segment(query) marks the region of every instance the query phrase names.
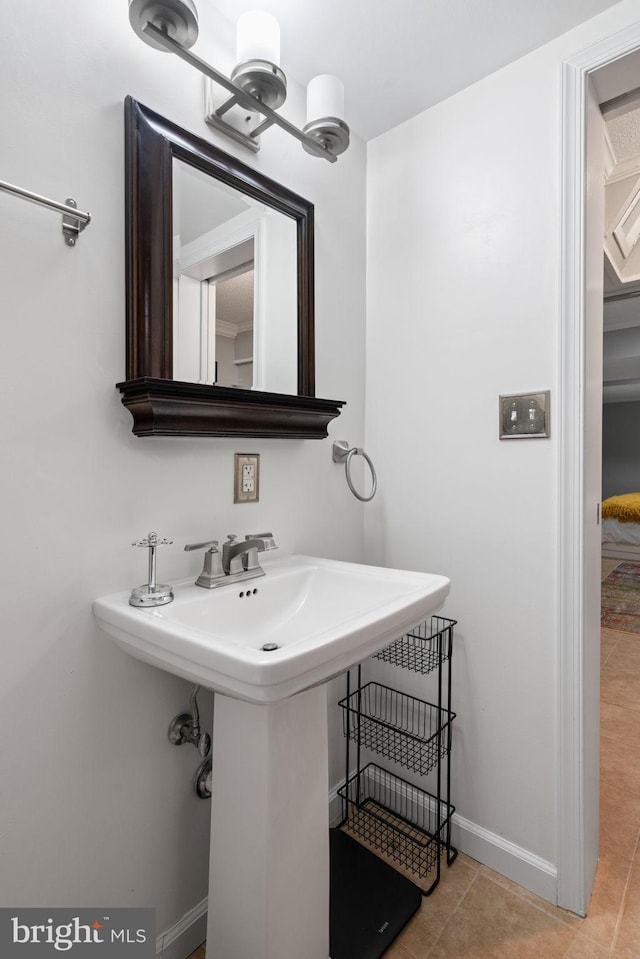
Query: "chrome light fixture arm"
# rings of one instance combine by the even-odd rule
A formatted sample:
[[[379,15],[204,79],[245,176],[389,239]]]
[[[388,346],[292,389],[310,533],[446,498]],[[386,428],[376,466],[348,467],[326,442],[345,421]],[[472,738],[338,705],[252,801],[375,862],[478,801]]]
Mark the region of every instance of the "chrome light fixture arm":
[[[275,124],[301,142],[307,152],[326,159],[330,162],[335,162],[337,158],[320,142],[307,135],[268,106],[239,87],[230,79],[170,37],[166,31],[159,28],[149,20],[142,29],[143,33],[155,42],[176,55],[229,92],[232,96],[220,106],[216,112],[216,125],[223,127],[234,139],[238,139],[255,151],[258,147],[255,137],[270,126]],[[247,137],[223,121],[221,116],[237,103],[246,109],[261,113],[266,119]]]

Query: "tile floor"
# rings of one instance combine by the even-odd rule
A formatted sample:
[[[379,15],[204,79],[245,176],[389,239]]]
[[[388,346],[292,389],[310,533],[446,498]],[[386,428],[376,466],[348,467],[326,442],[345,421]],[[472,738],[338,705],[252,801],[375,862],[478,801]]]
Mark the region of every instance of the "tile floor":
[[[441,881],[386,953],[384,959],[584,959],[640,959],[640,634],[602,630],[601,712],[601,850],[594,891],[586,920],[549,904],[462,853],[450,868],[444,867]],[[619,562],[603,561],[603,577]],[[189,959],[205,959],[204,947],[200,947]]]

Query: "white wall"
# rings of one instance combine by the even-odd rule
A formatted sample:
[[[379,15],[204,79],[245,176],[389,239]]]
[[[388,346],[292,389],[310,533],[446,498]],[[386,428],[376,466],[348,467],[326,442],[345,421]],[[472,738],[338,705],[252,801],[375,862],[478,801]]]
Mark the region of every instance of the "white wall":
[[[640,487],[640,402],[609,403],[604,405],[603,412],[603,498],[622,493],[637,491]]]
[[[196,799],[190,782],[199,758],[193,748],[174,749],[165,738],[168,721],[188,704],[188,684],[129,658],[96,628],[90,609],[93,597],[144,582],[147,558],[129,543],[153,528],[176,541],[158,557],[163,581],[196,575],[203,558],[181,551],[186,542],[269,527],[283,548],[359,560],[362,546],[362,509],[349,493],[341,471],[332,463],[330,441],[135,438],[114,384],[125,376],[123,99],[127,94],[228,150],[313,201],[316,208],[317,394],[349,403],[331,434],[362,443],[364,381],[365,149],[357,139],[335,166],[308,156],[291,137],[270,130],[256,159],[217,137],[202,122],[201,77],[180,60],[147,48],[129,28],[126,1],[97,3],[4,1],[0,42],[1,178],[57,199],[72,195],[94,218],[73,250],[63,244],[58,215],[0,194],[3,346],[0,358],[0,416],[4,465],[0,476],[2,509],[2,669],[0,673],[0,903],[28,905],[149,905],[157,907],[158,930],[167,928],[206,895],[209,804]],[[261,503],[233,506],[233,452],[248,450],[261,453]],[[195,52],[228,70],[233,53],[230,33],[207,4],[200,4],[202,34]],[[301,91],[294,84],[284,112],[294,123],[305,123]]]
[[[636,325],[605,331],[603,338],[603,400],[605,404],[621,404],[640,400],[640,326]],[[607,303],[605,302],[604,316],[606,322],[607,310]],[[633,299],[627,303],[634,304]]]
[[[446,573],[454,584],[444,612],[459,620],[455,658],[454,802],[473,833],[485,835],[484,851],[510,844],[511,872],[532,885],[531,874],[518,873],[518,862],[534,861],[545,894],[552,899],[558,817],[556,780],[558,628],[558,498],[561,449],[556,425],[559,390],[561,98],[561,61],[639,18],[638,3],[625,2],[368,144],[367,449],[378,469],[380,493],[366,514],[367,554],[374,562]],[[505,442],[498,440],[498,394],[551,388],[552,432],[551,439]]]

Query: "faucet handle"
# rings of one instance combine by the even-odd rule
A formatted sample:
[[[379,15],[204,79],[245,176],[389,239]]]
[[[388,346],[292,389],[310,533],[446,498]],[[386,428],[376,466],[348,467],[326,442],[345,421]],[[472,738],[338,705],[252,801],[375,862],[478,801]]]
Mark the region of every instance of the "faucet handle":
[[[186,544],[183,550],[188,551],[203,549],[207,550],[204,557],[204,563],[202,572],[195,582],[199,586],[206,588],[212,588],[217,585],[226,577],[223,568],[221,554],[218,548],[218,540],[211,540],[198,543]]]
[[[190,551],[203,548],[210,548],[214,551],[217,550],[219,544],[217,540],[208,541],[197,543],[187,544],[183,547],[185,551]]]
[[[265,551],[277,548],[272,532],[266,532],[262,533],[245,535],[245,541],[258,539],[263,541]]]

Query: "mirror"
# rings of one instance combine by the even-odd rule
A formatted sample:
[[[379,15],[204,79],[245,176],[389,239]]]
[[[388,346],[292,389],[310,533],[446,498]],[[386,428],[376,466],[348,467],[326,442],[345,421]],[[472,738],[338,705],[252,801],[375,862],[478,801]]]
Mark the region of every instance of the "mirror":
[[[295,220],[175,158],[172,167],[173,208],[173,379],[292,394],[297,394],[297,241]]]
[[[117,385],[134,420],[133,431],[136,435],[288,436],[298,438],[322,438],[344,402],[315,398],[313,256],[313,205],[207,142],[184,130],[128,97],[125,103],[127,308],[127,379]]]

